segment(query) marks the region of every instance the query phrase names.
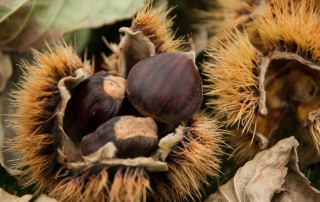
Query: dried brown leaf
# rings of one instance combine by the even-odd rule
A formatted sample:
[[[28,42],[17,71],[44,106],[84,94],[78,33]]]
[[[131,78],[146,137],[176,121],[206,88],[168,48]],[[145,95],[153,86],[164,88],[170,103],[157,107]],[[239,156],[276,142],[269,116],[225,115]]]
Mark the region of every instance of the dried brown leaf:
[[[252,160],[246,163],[243,167],[239,168],[234,178],[231,179],[227,184],[220,186],[218,192],[210,196],[206,201],[232,202],[253,201],[320,201],[320,192],[310,186],[310,183],[299,170],[297,163],[298,159],[296,150],[299,143],[293,137],[292,137],[279,141],[276,145],[269,149],[261,152]]]
[[[31,201],[32,195],[25,195],[20,198],[20,197],[13,195],[10,194],[6,192],[2,189],[0,187],[0,201],[3,202],[27,202]],[[50,198],[45,195],[41,195],[35,200],[33,201],[38,202],[59,202],[54,199]]]

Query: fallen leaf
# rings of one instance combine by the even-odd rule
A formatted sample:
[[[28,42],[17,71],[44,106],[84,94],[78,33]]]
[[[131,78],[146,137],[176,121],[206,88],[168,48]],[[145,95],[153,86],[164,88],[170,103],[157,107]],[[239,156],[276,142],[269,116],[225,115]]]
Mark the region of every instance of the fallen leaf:
[[[16,1],[8,0],[2,0],[4,1],[0,2],[0,23],[5,19],[15,12],[18,9],[28,2],[30,0],[14,0]]]
[[[31,195],[25,195],[20,198],[20,197],[13,195],[12,195],[8,193],[2,189],[0,187],[0,201],[3,202],[27,202],[31,201],[38,202],[59,202],[54,199],[50,198],[43,194],[35,199],[36,200],[31,200],[33,196]]]
[[[0,114],[5,114],[8,110],[8,105],[9,101],[5,99],[6,94],[7,95],[8,91],[7,84],[12,74],[12,63],[10,58],[9,55],[5,54],[0,51]],[[4,142],[5,134],[7,131],[5,127],[4,128],[4,123],[3,116],[0,116],[0,164],[4,167],[6,167],[6,163],[5,160],[7,155],[3,154],[3,150],[7,149],[6,148]],[[11,134],[10,131],[9,134]],[[0,14],[1,16],[1,11]]]
[[[19,197],[12,195],[6,192],[2,189],[0,187],[0,200],[3,202],[13,202],[18,201],[18,199]]]
[[[168,5],[167,0],[154,0],[153,3],[153,8],[160,8],[158,7],[162,6],[167,3],[166,8],[168,8]]]
[[[41,46],[45,40],[50,41],[51,38],[56,39],[63,34],[74,30],[88,28],[93,28],[112,23],[116,21],[132,17],[138,9],[142,7],[147,2],[144,0],[90,0],[60,0],[52,1],[32,0],[26,1],[16,0],[12,0],[7,3],[0,3],[0,30],[6,30],[1,32],[0,33],[0,46],[3,50],[12,51],[25,51],[32,47],[36,48]]]
[[[19,159],[18,153],[14,151],[8,151],[10,145],[8,144],[7,140],[12,139],[16,135],[11,127],[7,127],[10,123],[11,116],[9,115],[14,113],[11,105],[11,98],[9,95],[12,90],[18,88],[13,84],[18,82],[18,81],[22,75],[22,70],[15,65],[13,69],[12,75],[6,82],[5,88],[0,93],[0,115],[1,113],[0,120],[0,162],[1,166],[5,168],[9,172],[13,175],[19,172],[14,168],[15,163],[14,159]],[[22,57],[27,61],[31,61],[32,57],[31,52],[27,52],[23,54],[14,53],[10,55],[10,60],[12,64],[16,64],[20,63]],[[4,69],[4,72],[7,73],[12,70],[8,69]],[[2,62],[0,61],[0,67]],[[0,68],[0,72],[2,72],[1,70]]]
[[[68,44],[74,44],[74,46],[78,55],[82,55],[90,39],[90,38],[92,31],[91,29],[81,29],[77,30],[70,32],[67,33],[63,36],[64,40],[68,42]],[[92,58],[85,58],[90,60]]]
[[[12,74],[12,63],[9,55],[5,54],[0,51],[0,93],[4,90],[6,86],[8,81]]]
[[[308,147],[304,148],[300,151],[298,152],[299,162],[304,165],[308,165],[317,164],[315,163],[320,162],[320,155],[317,149],[314,145],[308,145]]]
[[[246,163],[243,167],[239,168],[235,176],[229,182],[224,185],[220,186],[218,191],[212,195],[211,194],[205,202],[224,202],[263,201],[283,202],[292,201],[320,201],[320,192],[310,186],[310,183],[306,177],[300,172],[297,164],[298,160],[296,149],[297,151],[298,142],[292,137],[279,141],[276,145],[269,149],[258,153],[254,159]]]

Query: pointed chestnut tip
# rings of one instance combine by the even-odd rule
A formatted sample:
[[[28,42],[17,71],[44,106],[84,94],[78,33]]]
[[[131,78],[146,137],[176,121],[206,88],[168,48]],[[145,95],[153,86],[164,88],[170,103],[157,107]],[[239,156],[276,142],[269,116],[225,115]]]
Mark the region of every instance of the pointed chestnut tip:
[[[198,68],[195,62],[196,58],[196,49],[194,45],[193,38],[194,35],[191,33],[192,34],[187,34],[188,40],[188,41],[190,45],[191,50],[189,52],[185,52],[185,54],[189,56],[189,57],[193,62],[196,69],[198,70]]]
[[[191,33],[192,34],[187,34],[189,45],[190,43],[191,48],[191,52],[197,53],[196,52],[196,51],[193,41],[193,34]]]

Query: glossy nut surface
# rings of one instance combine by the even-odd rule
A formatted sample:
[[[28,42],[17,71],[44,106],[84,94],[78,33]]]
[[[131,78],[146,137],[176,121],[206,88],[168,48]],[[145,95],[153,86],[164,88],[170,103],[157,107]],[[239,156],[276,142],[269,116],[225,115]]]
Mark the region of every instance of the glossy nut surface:
[[[201,79],[194,61],[194,52],[188,52],[184,53],[165,53],[154,56],[141,61],[134,66],[129,75],[127,81],[127,96],[136,109],[145,116],[151,116],[156,120],[162,122],[177,125],[183,121],[188,119],[199,110],[202,100],[202,84]]]
[[[79,126],[84,130],[86,134],[91,133],[96,130],[97,127],[111,118],[116,116],[121,107],[125,92],[126,87],[126,80],[121,77],[111,75],[104,71],[99,72],[94,74],[90,77],[82,82],[73,90],[72,95],[73,109],[74,117]]]
[[[96,131],[86,136],[82,139],[81,146],[82,156],[91,156],[91,158],[131,158],[144,156],[148,156],[158,148],[157,126],[155,122],[152,118],[148,117],[144,118],[131,116],[118,116],[111,119],[98,127]]]

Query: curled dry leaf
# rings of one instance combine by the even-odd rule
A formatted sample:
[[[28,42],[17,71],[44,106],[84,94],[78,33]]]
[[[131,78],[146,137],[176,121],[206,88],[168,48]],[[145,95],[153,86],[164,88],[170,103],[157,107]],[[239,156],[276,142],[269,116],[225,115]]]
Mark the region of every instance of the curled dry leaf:
[[[0,30],[6,30],[0,33],[0,46],[3,50],[14,51],[24,51],[29,50],[29,47],[38,47],[42,45],[44,41],[52,38],[56,39],[63,34],[77,29],[98,27],[103,25],[112,23],[118,20],[129,18],[141,7],[145,4],[145,0],[133,0],[101,1],[95,0],[88,1],[84,0],[80,1],[73,0],[45,1],[28,1],[15,0],[11,1],[0,3]]]
[[[310,186],[310,183],[299,170],[297,163],[298,159],[296,150],[299,143],[293,137],[292,137],[279,141],[276,145],[269,149],[261,152],[252,160],[246,163],[243,167],[239,168],[235,176],[226,184],[219,187],[219,191],[208,197],[207,202],[215,201],[224,202],[260,201],[320,201],[320,192]]]
[[[2,189],[0,187],[0,200],[3,202],[27,202],[31,201],[40,202],[58,202],[57,200],[50,198],[45,195],[44,194],[38,197],[34,200],[32,200],[33,195],[25,195],[20,198],[20,197],[13,195],[10,194],[6,192]]]

